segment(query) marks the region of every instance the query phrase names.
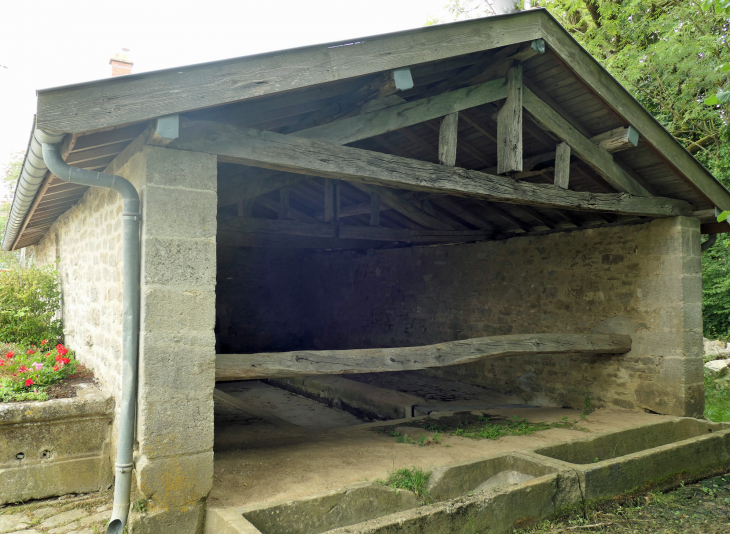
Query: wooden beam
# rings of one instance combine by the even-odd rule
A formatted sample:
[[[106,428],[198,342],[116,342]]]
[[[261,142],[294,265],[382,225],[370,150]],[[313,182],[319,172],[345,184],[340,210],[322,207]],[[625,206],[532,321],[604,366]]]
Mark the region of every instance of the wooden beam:
[[[222,247],[246,247],[311,249],[318,250],[357,250],[378,249],[395,245],[396,243],[384,241],[363,240],[359,239],[355,240],[335,238],[329,238],[294,235],[262,233],[247,233],[236,231],[231,231],[219,227],[216,240],[218,245]]]
[[[455,228],[449,224],[438,219],[427,213],[410,200],[402,198],[394,191],[388,188],[376,185],[353,182],[351,185],[368,194],[377,193],[386,204],[392,208],[425,228],[448,230],[452,230]]]
[[[723,222],[719,223],[715,222],[716,223],[701,224],[701,234],[711,234],[726,233],[730,233],[730,226],[727,222]]]
[[[455,166],[456,160],[459,112],[455,112],[447,115],[442,118],[439,134],[439,145],[438,156],[440,164],[452,167]]]
[[[613,334],[521,334],[475,338],[424,346],[395,348],[340,350],[302,351],[275,353],[243,354],[221,354],[216,356],[216,381],[249,380],[307,375],[365,373],[428,369],[463,364],[486,359],[514,356],[578,353],[584,355],[600,355],[625,354],[631,350],[632,342],[630,336]]]
[[[281,203],[266,197],[258,197],[257,199],[244,202],[244,206],[247,204],[252,204],[255,202],[260,204],[278,215],[281,208]],[[288,210],[288,218],[305,223],[320,224],[322,222],[290,206]],[[239,213],[239,217],[251,218],[251,212],[250,208],[242,214]]]
[[[290,211],[289,194],[289,187],[285,187],[280,189],[279,190],[279,204],[277,216],[281,220],[291,219]]]
[[[638,146],[639,136],[638,131],[631,126],[616,128],[602,134],[591,137],[591,141],[608,152],[613,153],[629,149]]]
[[[284,52],[280,51],[186,67],[178,67],[137,76],[121,76],[97,82],[39,92],[37,127],[46,130],[76,133],[259,97],[270,94],[339,81],[413,65],[427,63],[533,40],[541,37],[542,15],[537,11],[531,10],[508,17],[467,21],[455,24],[431,26],[409,31],[360,39],[355,43],[348,41],[317,45]]]
[[[597,146],[579,132],[565,119],[528,89],[524,88],[523,100],[526,111],[531,114],[537,123],[547,130],[552,132],[571,147],[572,151],[596,172],[613,186],[620,191],[640,196],[651,196],[651,194],[613,160],[612,156],[605,150]]]
[[[256,198],[272,191],[297,184],[307,178],[303,175],[284,173],[267,170],[259,174],[255,171],[251,170],[247,170],[241,174],[242,178],[236,185],[223,189],[218,192],[218,207],[221,207]],[[256,173],[258,176],[250,178],[246,177],[247,173]]]
[[[691,215],[692,209],[686,201],[664,198],[650,198],[621,194],[599,194],[566,190],[550,185],[537,185],[460,168],[451,168],[436,164],[349,147],[343,147],[324,142],[250,129],[239,129],[226,125],[202,121],[182,128],[180,138],[168,145],[172,148],[217,154],[219,161],[254,165],[286,171],[391,187],[481,198],[503,202],[538,205],[578,210],[602,211],[632,215],[661,216]],[[383,200],[395,208],[391,201],[383,195]]]
[[[507,97],[497,114],[497,122],[498,156],[497,160],[498,174],[504,174],[522,171],[522,125],[523,99],[522,64],[516,61],[507,73]]]
[[[380,226],[380,194],[375,191],[371,192],[370,209],[370,220],[369,225],[375,227]]]
[[[243,218],[227,216],[219,216],[219,230],[228,234],[233,233],[274,234],[284,235],[328,238],[357,239],[377,241],[392,241],[416,243],[428,243],[480,241],[487,239],[491,236],[491,232],[480,230],[416,230],[380,227],[340,225],[339,229],[331,225],[304,223],[293,221],[252,218]]]
[[[312,139],[325,140],[342,145],[394,131],[466,109],[486,104],[506,97],[506,79],[502,78],[479,85],[472,86],[447,93],[400,104],[327,123],[319,126],[295,132],[290,135]]]
[[[730,192],[721,184],[674,138],[666,131],[656,119],[629,94],[627,90],[612,77],[593,57],[578,46],[572,36],[550,16],[544,16],[542,26],[544,38],[550,50],[565,60],[577,76],[602,98],[620,116],[639,131],[643,139],[652,146],[673,166],[703,193],[710,202],[724,210],[730,210]]]
[[[555,162],[554,179],[554,183],[555,185],[564,189],[568,189],[570,174],[570,154],[571,150],[569,145],[563,142],[557,145]]]

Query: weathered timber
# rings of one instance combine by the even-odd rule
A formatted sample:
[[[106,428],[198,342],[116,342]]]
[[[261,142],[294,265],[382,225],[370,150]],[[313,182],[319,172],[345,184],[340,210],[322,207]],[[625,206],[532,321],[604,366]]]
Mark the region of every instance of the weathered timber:
[[[569,145],[574,153],[585,162],[596,172],[613,186],[620,191],[640,196],[651,196],[651,194],[613,160],[612,156],[605,150],[596,145],[578,131],[564,118],[539,98],[531,91],[525,87],[523,91],[523,101],[525,109],[542,127],[558,136],[561,140]]]
[[[365,38],[350,46],[348,41],[306,47],[284,53],[280,51],[187,67],[179,67],[145,75],[116,77],[103,82],[48,90],[39,92],[38,127],[49,131],[80,132],[253,98],[269,94],[377,73],[402,67],[440,60],[532,40],[541,37],[541,13],[528,11],[513,17],[507,17],[496,22],[470,21],[451,25],[431,26],[412,31]],[[499,24],[499,31],[495,31],[495,24]]]
[[[427,229],[417,230],[367,226],[354,226],[342,225],[338,227],[322,223],[315,224],[296,221],[235,217],[222,215],[218,217],[219,231],[230,233],[274,234],[332,238],[339,237],[343,239],[360,239],[378,241],[396,241],[426,243],[437,242],[475,241],[487,239],[492,233],[481,230],[445,230]]]
[[[502,174],[522,171],[522,125],[523,99],[522,64],[516,61],[507,72],[507,97],[497,114],[497,137],[498,141],[497,152],[497,160],[498,174]]]
[[[281,206],[280,202],[264,197],[258,197],[257,199],[246,201],[241,203],[244,207],[243,213],[239,213],[239,217],[251,218],[251,208],[246,209],[247,204],[249,206],[255,202],[270,210],[278,215],[280,211]],[[290,206],[288,209],[288,218],[305,223],[322,224],[319,220],[308,215]]]
[[[523,334],[476,338],[417,347],[343,350],[301,351],[278,353],[240,354],[219,354],[216,358],[216,381],[249,380],[307,375],[363,373],[414,370],[463,364],[480,360],[512,356],[575,353],[586,355],[624,354],[631,351],[631,336],[610,334]]]
[[[283,220],[286,219],[291,219],[290,211],[289,192],[290,191],[289,187],[284,187],[279,190],[279,207],[277,215],[279,219]]]
[[[259,166],[297,173],[400,188],[488,199],[503,202],[538,205],[569,209],[651,216],[678,216],[691,214],[692,208],[687,202],[662,197],[643,197],[624,194],[601,194],[564,190],[553,185],[537,185],[465,169],[448,167],[428,162],[421,161],[313,140],[250,129],[238,129],[232,126],[200,121],[182,128],[180,138],[170,144],[171,148],[216,154],[220,161]],[[393,208],[389,200],[382,197]]]
[[[391,189],[380,187],[376,185],[367,185],[359,183],[352,183],[353,186],[368,194],[373,193],[377,193],[385,203],[395,210],[419,224],[425,228],[448,230],[454,229],[451,225],[438,219],[427,213],[408,199],[404,199]]]
[[[341,206],[340,211],[340,218],[362,215],[371,213],[372,202],[363,202],[361,203],[352,204],[345,206]],[[321,210],[315,213],[315,218],[324,221],[324,211]],[[380,211],[386,211],[392,209],[381,201],[379,204]]]
[[[668,134],[658,121],[650,114],[600,65],[596,59],[579,47],[565,29],[550,16],[544,16],[542,26],[543,36],[551,51],[555,52],[573,71],[575,75],[588,85],[620,116],[640,132],[643,139],[659,151],[667,161],[692,182],[710,201],[724,210],[730,210],[730,192],[721,184],[700,164],[692,156],[678,141]]]
[[[506,97],[506,79],[502,78],[478,85],[435,96],[395,105],[292,133],[299,137],[329,141],[338,144],[347,144],[407,127],[501,99]]]
[[[554,184],[560,188],[567,189],[569,184],[570,166],[570,154],[571,150],[569,145],[563,142],[558,144],[556,149],[556,153],[554,173]]]
[[[370,211],[370,218],[369,225],[375,227],[380,226],[380,194],[376,192],[371,192]]]
[[[719,222],[704,224],[701,225],[701,234],[707,234],[730,233],[730,225],[725,221],[723,222]]]
[[[252,178],[247,178],[246,174],[253,171],[243,171],[242,178],[236,185],[223,189],[218,192],[218,207],[221,207],[256,198],[267,193],[286,187],[298,184],[307,177],[296,174],[290,174],[273,171],[266,171]]]
[[[443,117],[440,127],[439,134],[439,149],[438,154],[439,162],[443,165],[450,166],[454,166],[456,162],[458,127],[458,112],[454,112]]]
[[[247,233],[227,230],[226,227],[220,227],[217,233],[216,241],[218,246],[225,247],[252,247],[275,248],[291,248],[325,250],[358,250],[377,249],[391,246],[396,243],[384,241],[364,240],[360,239],[354,240],[346,239],[279,234],[257,233]]]
[[[629,149],[637,146],[639,139],[638,131],[631,126],[627,127],[620,127],[598,135],[591,137],[591,141],[599,146],[608,152],[613,153]]]

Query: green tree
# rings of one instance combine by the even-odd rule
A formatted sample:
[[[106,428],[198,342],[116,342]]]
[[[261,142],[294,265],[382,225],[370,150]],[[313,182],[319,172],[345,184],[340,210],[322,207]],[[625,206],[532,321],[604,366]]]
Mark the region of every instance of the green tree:
[[[0,175],[0,242],[3,238],[11,205],[16,182],[22,166],[22,154],[16,154],[14,159],[3,170]],[[19,266],[19,253],[13,252],[0,251],[0,268],[14,268]]]
[[[730,130],[728,126],[728,108],[730,104],[730,45],[727,40],[730,23],[730,0],[533,0],[532,5],[546,7],[576,39],[584,47],[620,82],[625,86],[644,107],[726,186],[730,186]],[[706,336],[730,338],[730,238],[722,234],[715,245],[703,255],[703,314]],[[449,7],[453,19],[468,18],[489,14],[489,3],[485,0],[451,0]]]

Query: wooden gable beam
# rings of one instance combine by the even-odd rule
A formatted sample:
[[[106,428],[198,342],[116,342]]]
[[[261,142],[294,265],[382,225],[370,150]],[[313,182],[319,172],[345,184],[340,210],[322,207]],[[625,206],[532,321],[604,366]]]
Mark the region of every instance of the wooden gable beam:
[[[249,129],[239,129],[223,124],[199,122],[181,128],[180,137],[169,145],[171,148],[216,154],[220,161],[238,163],[350,181],[374,184],[392,188],[402,188],[489,199],[498,201],[582,210],[651,216],[668,216],[691,215],[692,209],[687,202],[665,198],[647,198],[623,194],[596,194],[566,190],[550,185],[537,185],[460,168],[453,168],[426,162],[308,139]]]
[[[130,76],[122,76],[100,82],[47,90],[39,92],[37,127],[45,130],[76,133],[259,97],[267,95],[450,58],[541,38],[541,12],[527,11],[516,16],[425,27],[416,30],[366,38],[353,42],[342,41],[286,51],[279,51],[241,58]]]
[[[526,111],[545,129],[553,133],[562,141],[568,144],[576,155],[584,161],[597,173],[618,190],[639,196],[651,196],[651,194],[621,167],[616,163],[608,152],[595,144],[578,131],[564,118],[526,87],[523,88],[523,101]]]

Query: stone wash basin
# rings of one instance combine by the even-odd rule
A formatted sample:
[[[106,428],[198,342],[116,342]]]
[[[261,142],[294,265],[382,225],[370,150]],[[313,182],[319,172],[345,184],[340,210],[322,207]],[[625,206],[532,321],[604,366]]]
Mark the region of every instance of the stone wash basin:
[[[556,469],[542,465],[528,458],[512,454],[505,454],[484,459],[471,460],[436,468],[433,472],[428,487],[434,501],[441,501],[458,497],[469,494],[491,490],[498,490],[504,487],[528,481],[538,477],[554,473]]]
[[[374,482],[354,486],[301,500],[267,504],[243,511],[243,516],[262,534],[319,534],[335,528],[351,525],[386,515],[420,506],[420,501],[412,492],[401,490],[396,491],[391,488]]]
[[[616,458],[693,438],[710,434],[723,428],[722,423],[712,423],[690,418],[676,420],[627,429],[622,431],[567,442],[534,450],[538,454],[573,464],[592,464],[603,461]]]

